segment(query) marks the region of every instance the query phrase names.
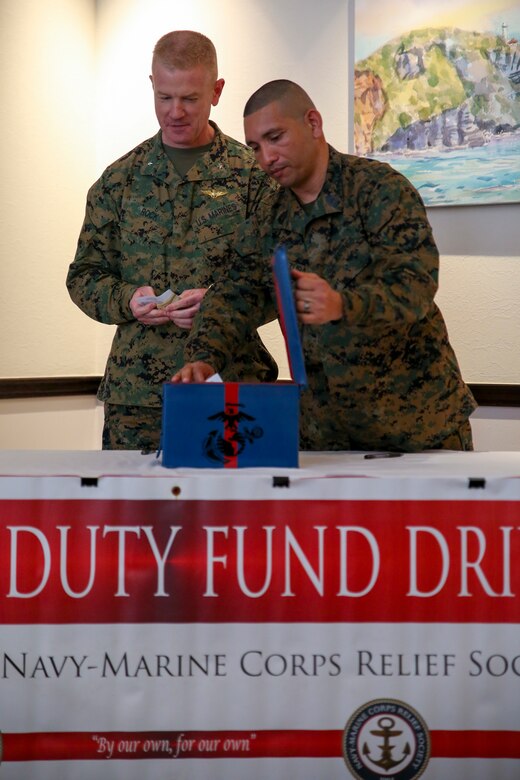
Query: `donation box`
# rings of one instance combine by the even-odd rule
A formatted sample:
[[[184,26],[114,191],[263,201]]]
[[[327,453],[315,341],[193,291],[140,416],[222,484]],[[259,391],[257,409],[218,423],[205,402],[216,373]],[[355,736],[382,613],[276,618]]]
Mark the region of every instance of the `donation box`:
[[[299,446],[299,398],[301,389],[307,383],[289,267],[285,250],[281,247],[276,250],[273,260],[273,270],[280,322],[286,345],[291,373],[293,381],[269,383],[243,383],[213,382],[180,384],[167,382],[163,386],[163,408],[161,441],[162,465],[166,467],[225,468],[264,467],[297,467]]]

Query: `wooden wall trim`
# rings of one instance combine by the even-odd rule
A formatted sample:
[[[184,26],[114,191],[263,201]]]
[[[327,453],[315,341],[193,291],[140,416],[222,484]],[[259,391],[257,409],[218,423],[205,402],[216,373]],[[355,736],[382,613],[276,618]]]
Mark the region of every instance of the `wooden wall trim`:
[[[16,378],[0,379],[0,399],[32,398],[45,397],[79,395],[96,395],[102,376],[90,376],[88,377],[58,377]],[[470,383],[469,386],[480,406],[520,407],[520,384],[502,384]]]
[[[468,384],[479,406],[487,406],[516,407],[520,406],[520,385],[516,384],[486,384],[482,383],[474,384]]]
[[[101,379],[100,375],[90,377],[52,377],[0,379],[0,399],[32,398],[45,397],[79,395],[96,395]]]

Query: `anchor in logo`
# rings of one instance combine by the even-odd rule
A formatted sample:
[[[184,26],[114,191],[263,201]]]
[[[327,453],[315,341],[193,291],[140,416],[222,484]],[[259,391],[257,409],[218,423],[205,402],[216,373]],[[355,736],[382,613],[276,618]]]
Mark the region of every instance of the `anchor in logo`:
[[[238,408],[243,406],[238,403],[226,403],[225,410],[209,416],[207,420],[217,420],[223,423],[224,429],[224,436],[217,430],[210,431],[204,443],[204,452],[209,459],[225,463],[238,456],[244,449],[247,443],[252,443],[255,439],[263,437],[263,429],[258,426],[247,428],[245,424],[241,432],[238,425],[246,421],[254,422],[255,418]]]
[[[392,717],[385,716],[380,718],[377,722],[379,729],[370,731],[370,734],[376,737],[382,737],[382,744],[377,745],[381,750],[381,758],[377,761],[370,756],[370,750],[365,741],[363,748],[363,755],[375,765],[386,771],[393,769],[407,759],[411,751],[409,744],[406,742],[401,759],[395,761],[392,757],[392,752],[396,746],[390,743],[390,738],[400,736],[403,732],[394,728],[396,722]]]

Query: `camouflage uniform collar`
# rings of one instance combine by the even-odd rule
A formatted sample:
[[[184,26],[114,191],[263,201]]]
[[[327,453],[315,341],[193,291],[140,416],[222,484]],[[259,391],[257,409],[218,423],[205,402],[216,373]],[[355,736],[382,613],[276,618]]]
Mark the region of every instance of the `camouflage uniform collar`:
[[[322,202],[323,213],[329,213],[342,212],[345,200],[344,189],[345,184],[344,173],[344,156],[329,144],[329,160],[326,179],[318,200]]]
[[[282,207],[277,209],[274,220],[274,224],[279,227],[289,228],[293,231],[303,233],[307,224],[314,219],[330,214],[343,212],[344,190],[342,156],[339,152],[329,145],[329,161],[325,181],[321,191],[314,202],[314,206],[310,214],[305,212],[298,199],[290,189],[281,190],[278,201]]]
[[[215,123],[210,120],[210,124],[213,128],[215,132],[212,146],[210,150],[202,154],[186,175],[186,179],[190,181],[224,178],[228,178],[231,172],[228,160],[228,153],[224,135]]]
[[[224,136],[216,124],[210,121],[215,133],[211,149],[203,154],[197,162],[186,174],[186,180],[191,181],[224,178],[230,177],[230,168],[228,160],[228,154]],[[141,168],[141,174],[152,176],[163,181],[168,184],[180,179],[163,148],[162,143],[162,133],[160,131],[151,139],[152,143],[150,151]]]
[[[145,176],[151,176],[164,182],[169,183],[175,178],[176,174],[162,146],[162,134],[160,130],[150,139],[151,147],[143,162],[141,169],[141,174]]]

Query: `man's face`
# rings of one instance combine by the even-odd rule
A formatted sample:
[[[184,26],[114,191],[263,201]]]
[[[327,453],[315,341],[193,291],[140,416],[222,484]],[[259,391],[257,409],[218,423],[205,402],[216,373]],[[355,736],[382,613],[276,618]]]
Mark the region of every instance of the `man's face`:
[[[162,137],[165,144],[173,147],[186,148],[203,146],[212,140],[213,132],[208,122],[211,108],[217,105],[224,85],[224,80],[220,79],[215,82],[206,67],[200,65],[188,70],[170,69],[158,62],[153,62],[151,78],[154,92],[155,112],[162,131]]]
[[[300,119],[285,115],[279,102],[273,102],[244,118],[246,144],[251,147],[261,168],[284,187],[288,187],[297,193],[303,189],[314,172],[316,153],[315,136],[312,122],[309,118],[310,112]]]

